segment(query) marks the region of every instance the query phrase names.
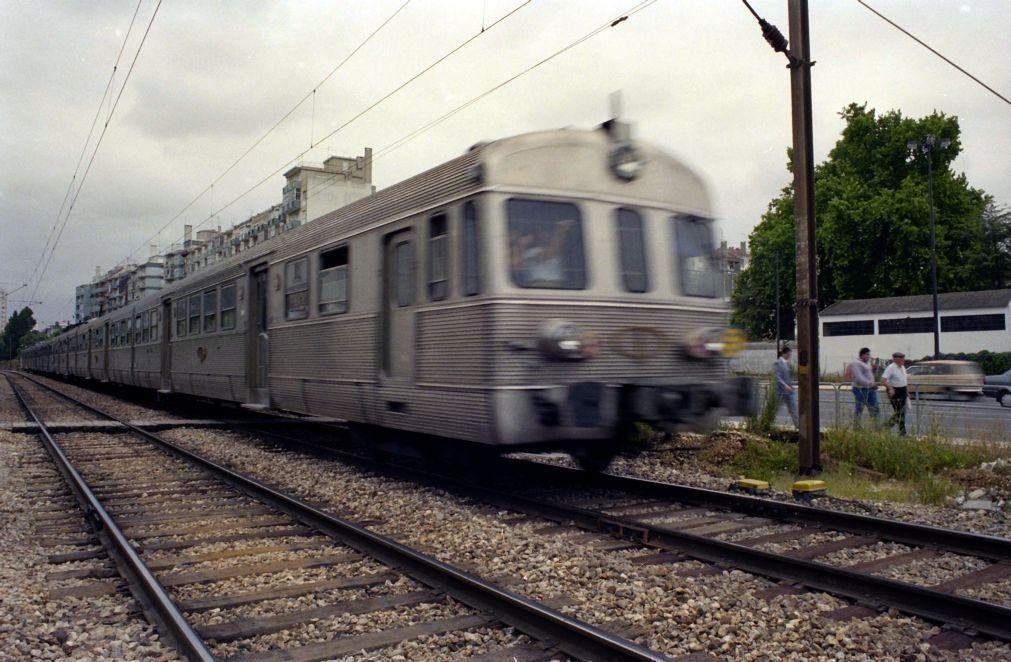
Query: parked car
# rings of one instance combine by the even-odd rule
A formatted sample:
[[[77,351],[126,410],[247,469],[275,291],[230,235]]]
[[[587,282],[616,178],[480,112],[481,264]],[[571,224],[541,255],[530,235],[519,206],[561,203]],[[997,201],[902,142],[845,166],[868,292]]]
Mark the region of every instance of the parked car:
[[[1011,407],[1011,369],[1000,374],[986,376],[984,380],[984,394],[995,397],[998,403],[1005,407]]]
[[[983,395],[984,374],[979,365],[969,361],[939,360],[919,362],[907,369],[909,393],[913,397],[920,395],[943,395],[950,398],[969,399]]]

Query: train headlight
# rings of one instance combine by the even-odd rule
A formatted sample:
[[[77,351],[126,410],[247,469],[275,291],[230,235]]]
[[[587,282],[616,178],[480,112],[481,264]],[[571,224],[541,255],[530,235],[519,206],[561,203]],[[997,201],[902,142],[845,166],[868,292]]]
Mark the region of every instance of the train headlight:
[[[599,350],[600,342],[596,335],[586,331],[574,323],[565,320],[553,319],[544,323],[540,330],[538,338],[538,347],[547,358],[555,360],[572,361],[584,360],[596,356]]]
[[[685,353],[692,358],[705,359],[721,356],[729,357],[738,355],[743,348],[745,339],[743,332],[738,329],[701,328],[688,334],[685,338]]]
[[[644,160],[634,146],[628,143],[620,143],[613,148],[609,155],[609,165],[613,174],[618,178],[625,181],[631,181],[638,178],[645,164]]]

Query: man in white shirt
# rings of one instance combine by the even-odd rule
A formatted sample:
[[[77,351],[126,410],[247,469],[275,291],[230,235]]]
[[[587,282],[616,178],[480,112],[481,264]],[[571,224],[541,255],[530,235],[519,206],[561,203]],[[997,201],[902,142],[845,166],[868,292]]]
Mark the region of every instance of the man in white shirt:
[[[882,375],[882,381],[886,386],[894,413],[889,421],[889,425],[898,425],[900,435],[906,435],[905,418],[905,413],[907,402],[907,375],[905,365],[905,355],[901,352],[896,352],[892,354],[893,362],[887,367]]]

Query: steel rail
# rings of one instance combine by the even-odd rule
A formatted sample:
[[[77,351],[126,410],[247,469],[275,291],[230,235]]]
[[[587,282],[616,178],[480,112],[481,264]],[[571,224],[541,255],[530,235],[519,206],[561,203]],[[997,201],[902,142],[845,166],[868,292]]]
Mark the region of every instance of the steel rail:
[[[667,660],[664,655],[586,623],[569,617],[551,608],[505,589],[353,523],[337,518],[317,507],[287,495],[253,478],[223,466],[74,398],[32,378],[22,375],[27,379],[99,415],[116,421],[171,453],[200,467],[257,499],[328,535],[336,538],[390,566],[401,568],[408,574],[424,583],[441,589],[472,608],[489,611],[498,619],[539,640],[546,640],[567,654],[581,659],[610,660]]]
[[[825,509],[736,493],[694,487],[608,473],[593,474],[585,471],[527,460],[502,458],[501,462],[528,472],[540,473],[558,484],[568,485],[577,480],[588,481],[592,487],[623,490],[638,494],[659,497],[697,506],[704,506],[792,522],[809,524],[847,532],[878,535],[891,541],[943,550],[1003,562],[1011,562],[1011,540],[994,536]]]
[[[655,548],[673,551],[685,556],[826,592],[875,607],[888,607],[935,622],[953,625],[968,632],[979,632],[998,639],[1011,641],[1011,608],[929,588],[861,573],[830,565],[759,550],[698,535],[661,528],[648,523],[549,501],[509,493],[412,467],[383,464],[384,469],[416,478],[422,477],[443,487],[497,506],[590,530],[601,531]],[[374,461],[342,451],[299,440],[291,440],[320,452],[340,456],[365,465],[377,465]],[[522,465],[553,466],[516,460]],[[823,512],[817,509],[800,507],[803,511]],[[578,470],[566,470],[576,474],[585,474]],[[282,437],[271,431],[267,436]],[[750,498],[760,503],[766,500]],[[702,490],[719,495],[724,493]],[[962,552],[975,556],[976,552]]]
[[[157,578],[140,557],[129,541],[55,440],[42,420],[28,403],[24,395],[8,375],[7,380],[19,403],[35,422],[44,446],[77,499],[88,520],[93,524],[110,555],[114,560],[134,596],[147,613],[152,614],[156,625],[175,645],[186,656],[192,660],[211,661],[215,658],[172,600]]]

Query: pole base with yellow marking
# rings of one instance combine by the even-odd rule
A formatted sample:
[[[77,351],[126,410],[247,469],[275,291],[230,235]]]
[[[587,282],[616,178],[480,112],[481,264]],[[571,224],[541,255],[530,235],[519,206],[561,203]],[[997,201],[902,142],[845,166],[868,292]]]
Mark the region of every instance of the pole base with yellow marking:
[[[738,478],[731,486],[731,491],[740,491],[755,494],[762,492],[768,491],[770,486],[768,482],[756,479],[742,478]]]
[[[797,499],[806,499],[808,500],[827,495],[827,484],[822,480],[800,480],[793,483],[792,488],[792,494]]]

